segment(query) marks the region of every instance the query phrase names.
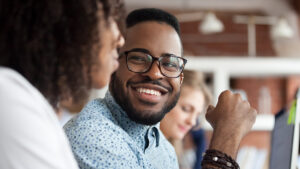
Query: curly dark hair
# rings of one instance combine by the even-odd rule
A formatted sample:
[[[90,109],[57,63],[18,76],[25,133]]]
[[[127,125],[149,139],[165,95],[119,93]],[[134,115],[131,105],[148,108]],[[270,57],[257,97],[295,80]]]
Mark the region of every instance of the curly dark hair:
[[[99,26],[109,25],[109,18],[113,18],[124,28],[123,23],[125,11],[123,0],[25,0],[0,0],[0,65],[14,69],[21,74],[43,94],[54,108],[58,108],[58,103],[63,100],[71,98],[74,103],[78,103],[82,100],[87,98],[92,81],[90,74],[91,65],[97,64],[98,53],[101,46],[101,39]]]

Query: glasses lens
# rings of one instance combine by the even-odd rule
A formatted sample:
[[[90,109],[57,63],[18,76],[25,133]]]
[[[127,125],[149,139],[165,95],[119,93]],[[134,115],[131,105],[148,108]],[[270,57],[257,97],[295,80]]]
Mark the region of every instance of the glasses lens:
[[[151,65],[152,61],[152,57],[149,55],[142,52],[129,52],[127,55],[127,64],[129,69],[134,72],[144,72],[148,70],[148,69]]]
[[[160,62],[161,66],[161,69],[162,73],[169,77],[175,77],[179,76],[182,71],[184,64],[184,63],[183,59],[178,57],[172,56],[166,56],[162,58]]]

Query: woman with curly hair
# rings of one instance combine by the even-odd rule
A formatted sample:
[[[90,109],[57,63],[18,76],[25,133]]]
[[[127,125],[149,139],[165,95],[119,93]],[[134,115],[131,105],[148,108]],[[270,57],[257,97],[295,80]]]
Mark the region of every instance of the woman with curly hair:
[[[1,109],[0,118],[0,168],[11,169],[25,168],[48,169],[73,169],[78,168],[65,135],[54,112],[59,110],[61,101],[70,100],[75,104],[79,103],[86,99],[91,88],[101,88],[109,82],[110,76],[118,67],[118,56],[117,49],[123,45],[124,40],[119,30],[118,25],[121,29],[124,13],[124,6],[122,0],[53,0],[49,1],[37,0],[5,0],[0,2],[0,105]]]

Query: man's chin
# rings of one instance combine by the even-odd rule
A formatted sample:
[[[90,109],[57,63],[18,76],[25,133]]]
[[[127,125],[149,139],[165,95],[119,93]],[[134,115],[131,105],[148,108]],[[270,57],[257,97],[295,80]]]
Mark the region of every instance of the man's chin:
[[[138,102],[139,103],[135,102],[136,104],[132,105],[132,109],[138,112],[142,113],[142,115],[147,116],[151,116],[155,115],[159,113],[163,110],[164,106],[159,103],[156,103],[144,101],[139,100]]]
[[[129,118],[137,123],[143,124],[146,125],[152,125],[156,124],[162,120],[166,113],[162,112],[156,112],[144,110],[142,111],[127,111]]]
[[[146,125],[152,125],[156,124],[162,120],[166,114],[167,113],[173,108],[176,103],[176,102],[172,104],[168,104],[167,102],[161,102],[155,103],[137,99],[135,98],[130,98],[128,104],[126,104],[126,111],[130,119],[138,123]],[[131,104],[131,103],[135,103],[136,104]]]

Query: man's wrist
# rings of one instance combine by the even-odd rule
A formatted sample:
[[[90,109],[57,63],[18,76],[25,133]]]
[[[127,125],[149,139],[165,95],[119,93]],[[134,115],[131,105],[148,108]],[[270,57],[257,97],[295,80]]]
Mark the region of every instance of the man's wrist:
[[[211,169],[209,168],[218,169],[240,169],[239,165],[238,164],[233,158],[222,152],[217,150],[212,149],[207,149],[203,155],[203,160],[201,164],[201,166],[205,169]]]
[[[213,134],[209,148],[212,149],[218,150],[227,154],[233,158],[236,158],[237,153],[239,145],[243,137],[243,135],[238,131],[235,132],[226,130],[221,130],[215,129],[217,130],[214,130]]]

